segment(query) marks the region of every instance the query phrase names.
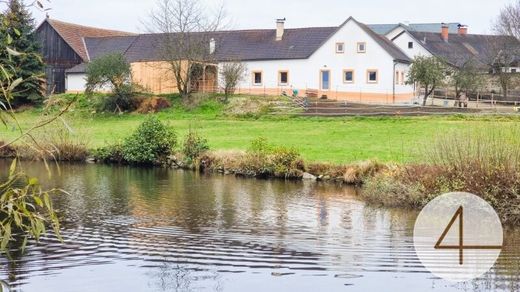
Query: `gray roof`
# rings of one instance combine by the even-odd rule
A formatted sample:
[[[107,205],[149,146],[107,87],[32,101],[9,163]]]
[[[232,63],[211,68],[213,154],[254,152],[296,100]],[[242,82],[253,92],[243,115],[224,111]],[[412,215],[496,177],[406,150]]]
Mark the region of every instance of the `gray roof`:
[[[440,32],[443,24],[441,23],[419,23],[409,24],[397,23],[395,24],[372,24],[366,25],[370,28],[375,32],[381,35],[385,35],[387,34],[396,28],[400,26],[410,31],[427,32]],[[460,23],[447,23],[450,33],[457,33]]]
[[[372,30],[366,25],[358,22],[358,23],[364,31],[368,34],[396,60],[399,61],[407,63],[411,63],[413,61],[402,51],[391,41],[384,36],[378,34]]]
[[[276,30],[272,29],[246,30],[224,31],[211,33],[210,37],[216,39],[217,49],[215,57],[217,61],[236,60],[248,61],[267,60],[307,59],[316,51],[336,32],[342,27],[319,27],[286,29],[282,41],[276,41]],[[162,34],[143,34],[136,36],[106,37],[98,38],[86,38],[85,42],[91,60],[108,53],[119,52],[124,54],[129,62],[150,61],[162,61],[160,50],[161,38],[166,36]],[[374,32],[366,26],[356,21],[361,27],[396,60],[406,62],[412,61],[405,54],[390,41]]]
[[[446,60],[450,64],[454,66],[459,66],[471,59],[483,66],[490,64],[493,60],[493,53],[500,49],[496,46],[505,46],[512,47],[516,49],[520,48],[520,41],[513,37],[492,35],[481,35],[469,34],[465,35],[453,34],[449,34],[447,42],[442,39],[440,33],[419,32],[411,31],[409,33],[431,53]]]
[[[85,44],[87,48],[89,59],[93,60],[101,56],[106,55],[112,53],[118,53],[125,54],[126,51],[139,36],[117,36],[115,37],[109,37],[89,38],[85,38]]]
[[[335,27],[318,27],[315,28],[286,29],[282,41],[276,41],[276,30],[245,30],[214,32],[209,36],[216,40],[218,48],[215,58],[219,60],[241,60],[245,61],[258,60],[293,59],[307,59],[339,28]],[[86,44],[91,60],[108,53],[119,52],[125,54],[129,62],[148,61],[161,61],[160,44],[164,34],[143,34],[138,36],[98,38],[86,38]]]
[[[74,73],[78,74],[81,73],[85,73],[86,71],[87,65],[86,63],[82,63],[64,71],[69,74],[74,74]]]

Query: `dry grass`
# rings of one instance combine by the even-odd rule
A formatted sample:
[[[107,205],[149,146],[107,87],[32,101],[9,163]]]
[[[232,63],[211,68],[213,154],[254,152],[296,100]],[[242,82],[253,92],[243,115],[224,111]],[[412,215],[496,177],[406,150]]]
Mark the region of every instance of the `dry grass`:
[[[389,206],[410,207],[421,207],[428,203],[432,198],[447,192],[459,191],[473,193],[488,201],[496,210],[505,224],[520,224],[520,127],[512,126],[505,128],[489,126],[483,128],[452,132],[439,136],[435,143],[428,146],[425,151],[429,164],[405,166],[396,171],[380,174],[368,180],[363,195],[368,201]]]
[[[88,140],[83,135],[75,134],[63,127],[56,127],[36,137],[37,144],[33,143],[27,143],[21,144],[16,147],[16,150],[18,157],[28,160],[43,160],[66,161],[84,161],[89,157],[88,144]]]

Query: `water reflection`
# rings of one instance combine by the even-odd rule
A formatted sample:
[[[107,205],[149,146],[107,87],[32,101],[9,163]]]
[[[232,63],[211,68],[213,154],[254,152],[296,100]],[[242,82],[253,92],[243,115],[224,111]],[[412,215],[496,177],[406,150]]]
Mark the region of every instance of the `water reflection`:
[[[416,212],[373,208],[356,199],[356,190],[332,185],[318,185],[307,183],[242,179],[231,177],[209,176],[189,172],[92,165],[62,165],[61,176],[54,176],[43,182],[50,187],[60,187],[69,191],[71,195],[54,197],[55,203],[62,216],[64,243],[50,236],[38,244],[30,244],[26,256],[16,255],[13,262],[2,260],[1,278],[7,281],[18,291],[242,291],[283,291],[292,290],[343,291],[347,285],[349,290],[412,291],[438,290],[443,291],[485,291],[490,290],[517,291],[519,282],[520,234],[514,230],[507,231],[507,246],[493,271],[476,281],[456,285],[432,277],[418,261],[413,250],[412,233]],[[35,163],[24,165],[31,174],[46,174],[43,165]],[[5,171],[7,164],[0,161],[0,170]]]

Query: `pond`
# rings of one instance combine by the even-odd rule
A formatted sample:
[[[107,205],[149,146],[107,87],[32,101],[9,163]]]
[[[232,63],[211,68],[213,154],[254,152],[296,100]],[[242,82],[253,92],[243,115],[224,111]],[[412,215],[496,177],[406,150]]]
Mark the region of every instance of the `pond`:
[[[414,253],[412,234],[416,212],[370,207],[356,196],[357,189],[332,185],[272,180],[241,179],[230,176],[209,176],[183,171],[90,165],[60,165],[61,176],[54,167],[52,177],[48,177],[43,163],[24,163],[27,172],[42,177],[46,186],[63,188],[71,194],[54,197],[55,205],[62,217],[64,243],[49,235],[37,244],[31,242],[25,255],[13,254],[13,261],[2,259],[0,277],[16,291],[282,291],[514,291],[520,289],[520,231],[506,230],[506,247],[494,268],[480,279],[468,283],[454,284],[435,277],[424,269]],[[7,161],[0,161],[0,171],[5,172],[8,167]]]

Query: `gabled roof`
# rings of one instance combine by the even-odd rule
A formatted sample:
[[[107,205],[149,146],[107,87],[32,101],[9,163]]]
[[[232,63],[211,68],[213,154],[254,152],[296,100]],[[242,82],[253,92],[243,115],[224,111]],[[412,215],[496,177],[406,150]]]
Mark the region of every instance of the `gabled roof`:
[[[215,58],[219,60],[242,60],[246,61],[259,60],[294,59],[305,59],[309,57],[336,31],[338,27],[319,27],[312,28],[286,29],[282,40],[276,41],[276,30],[242,30],[213,32],[206,38],[215,38],[218,48]],[[161,39],[166,36],[162,34],[143,34],[136,36],[110,37],[96,38],[86,38],[86,44],[92,60],[97,56],[112,52],[124,53],[129,62],[148,61],[161,61],[160,49]],[[173,34],[173,38],[177,37]]]
[[[421,32],[409,31],[410,35],[416,39],[420,44],[432,54],[442,58],[452,65],[458,67],[470,60],[476,61],[479,65],[484,66],[492,62],[493,56],[499,48],[496,46],[504,46],[516,48],[516,50],[520,49],[520,41],[513,37],[505,36],[468,34],[464,35],[454,34],[449,34],[447,42],[443,40],[440,33]]]
[[[356,22],[371,37],[396,60],[406,62],[411,61],[400,49],[387,39],[375,33],[366,26],[350,17],[345,23],[338,27],[318,27],[285,29],[282,41],[276,41],[276,29],[242,30],[222,31],[210,33],[206,38],[214,38],[217,43],[217,51],[215,57],[217,61],[236,60],[249,61],[274,60],[307,59],[313,54],[344,25],[351,20]],[[117,52],[123,53],[129,62],[150,61],[162,61],[160,50],[161,38],[166,36],[162,34],[143,34],[129,36],[85,38],[85,42],[91,60],[108,53]],[[171,37],[175,38],[175,33]]]
[[[127,35],[134,35],[133,33],[111,30],[97,28],[79,25],[56,20],[47,18],[43,23],[47,22],[64,40],[85,62],[89,60],[87,51],[84,43],[83,38],[88,37],[109,37]]]
[[[400,26],[407,30],[411,31],[426,32],[440,32],[443,24],[441,23],[417,23],[409,24],[398,23],[394,24],[372,24],[366,25],[379,35],[385,35],[389,33],[396,28]],[[457,33],[460,23],[447,23],[450,33]]]
[[[402,51],[391,41],[385,37],[376,33],[372,30],[366,25],[361,23],[354,20],[364,31],[368,34],[384,49],[394,58],[394,60],[407,63],[411,63],[413,61]]]

